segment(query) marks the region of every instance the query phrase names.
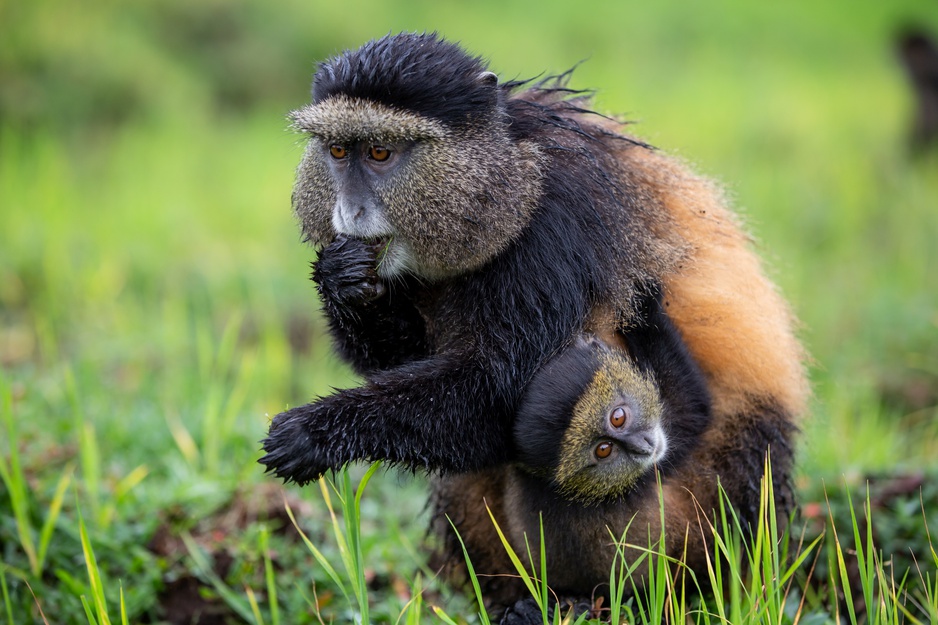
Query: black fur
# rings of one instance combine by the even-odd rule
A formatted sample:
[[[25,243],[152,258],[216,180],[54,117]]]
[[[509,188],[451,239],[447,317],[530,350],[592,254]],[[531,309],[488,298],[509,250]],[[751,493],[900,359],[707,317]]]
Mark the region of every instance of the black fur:
[[[514,439],[520,463],[539,472],[555,468],[559,464],[561,442],[573,416],[574,407],[592,380],[600,364],[601,350],[595,345],[584,341],[577,343],[564,351],[545,365],[525,391],[514,426]]]
[[[492,88],[491,78],[483,76],[487,66],[481,58],[468,56],[457,44],[443,41],[434,34],[400,34],[371,41],[354,51],[348,51],[321,64],[318,69],[313,87],[313,100],[317,103],[337,94],[374,101],[436,119],[449,126],[460,127],[476,119],[480,112],[493,112],[500,94],[499,90]]]

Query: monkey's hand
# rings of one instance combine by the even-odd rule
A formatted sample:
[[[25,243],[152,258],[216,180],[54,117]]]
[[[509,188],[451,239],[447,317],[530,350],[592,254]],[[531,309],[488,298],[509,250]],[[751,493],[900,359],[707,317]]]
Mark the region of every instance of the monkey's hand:
[[[329,432],[316,417],[320,403],[330,398],[325,398],[317,402],[297,407],[279,414],[272,420],[267,438],[262,441],[263,448],[266,453],[258,462],[266,466],[266,472],[272,472],[286,482],[295,482],[302,485],[321,478],[327,470],[339,468],[339,463],[331,462],[327,451]]]
[[[379,298],[386,292],[386,286],[376,272],[378,255],[385,245],[381,243],[371,243],[344,235],[340,235],[321,251],[318,258],[313,264],[312,280],[315,282],[325,304],[341,308],[353,308],[361,306]]]
[[[393,285],[385,283],[377,273],[378,260],[383,249],[383,244],[340,235],[320,252],[318,258],[313,264],[312,280],[316,283],[338,353],[361,374],[368,375],[427,355],[426,331],[423,319],[409,296],[408,288],[401,280]]]

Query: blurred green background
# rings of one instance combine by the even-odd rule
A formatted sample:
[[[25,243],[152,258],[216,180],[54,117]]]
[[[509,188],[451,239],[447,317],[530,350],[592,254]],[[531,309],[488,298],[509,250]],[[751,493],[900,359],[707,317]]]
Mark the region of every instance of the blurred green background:
[[[244,588],[264,589],[259,532],[272,527],[289,622],[311,622],[308,580],[323,582],[305,551],[280,530],[283,498],[255,462],[269,415],[357,380],[332,354],[308,275],[314,252],[301,244],[288,201],[303,139],[287,130],[286,112],[306,103],[316,61],[374,37],[402,30],[437,31],[481,55],[504,78],[527,78],[577,67],[571,86],[596,89],[596,109],[635,121],[633,132],[724,183],[775,278],[802,321],[816,395],[811,418],[804,426],[799,483],[806,500],[818,499],[823,484],[860,484],[870,474],[927,474],[938,469],[938,164],[935,153],[913,156],[907,146],[914,96],[894,49],[897,33],[912,24],[938,34],[938,1],[644,2],[471,1],[355,2],[139,1],[0,0],[0,411],[0,456],[10,478],[0,483],[0,547],[7,618],[30,623],[42,610],[54,622],[86,622],[78,596],[90,594],[77,522],[80,507],[112,601],[122,587],[134,620],[190,622],[167,606],[191,600],[218,622],[244,617]],[[424,484],[390,474],[366,496],[364,513],[377,601],[395,616],[419,560]],[[286,490],[314,532],[325,516],[314,488]],[[43,544],[49,548],[31,558],[26,543]],[[227,598],[211,575],[240,595]],[[214,563],[200,569],[198,552]]]

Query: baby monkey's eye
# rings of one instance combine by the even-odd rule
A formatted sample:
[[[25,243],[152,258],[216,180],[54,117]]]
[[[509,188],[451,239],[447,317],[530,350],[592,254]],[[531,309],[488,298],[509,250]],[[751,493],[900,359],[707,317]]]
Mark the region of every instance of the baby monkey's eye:
[[[605,441],[596,446],[595,453],[596,457],[600,459],[604,459],[610,456],[612,452],[612,443]]]
[[[330,147],[330,155],[335,159],[340,160],[346,158],[347,154],[347,150],[344,146],[337,144],[332,144]]]
[[[628,410],[624,407],[621,406],[614,409],[610,415],[610,422],[614,427],[619,428],[623,426],[626,422],[628,418]]]
[[[386,161],[391,155],[391,151],[383,146],[375,145],[370,148],[369,153],[370,157],[374,160],[380,162]]]

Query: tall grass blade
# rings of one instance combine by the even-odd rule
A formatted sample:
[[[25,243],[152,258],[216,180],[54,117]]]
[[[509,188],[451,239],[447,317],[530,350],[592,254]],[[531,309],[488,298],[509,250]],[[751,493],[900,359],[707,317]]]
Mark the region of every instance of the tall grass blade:
[[[328,511],[330,515],[333,532],[340,554],[343,563],[343,567],[347,574],[350,574],[354,568],[351,558],[348,541],[336,514],[329,491],[330,486],[340,498],[340,503],[344,509],[348,505],[341,499],[341,495],[333,482],[327,482],[327,477],[319,481],[320,489]],[[355,594],[356,590],[356,585],[350,576],[348,581],[352,583],[352,593]]]
[[[328,560],[312,542],[306,534],[300,527],[288,502],[284,499],[285,510],[293,525],[308,549],[333,583],[337,586],[346,602],[349,603],[350,599],[346,585],[344,581]]]
[[[0,562],[0,592],[2,592],[5,610],[7,618],[7,623],[14,624],[12,612],[12,604],[6,580],[6,567]]]
[[[9,462],[0,455],[0,477],[5,485],[9,495],[21,548],[26,553],[32,574],[37,577],[41,572],[40,561],[37,554],[32,532],[29,510],[29,489],[22,469],[17,442],[18,436],[15,419],[13,413],[11,392],[4,376],[0,375],[0,410],[6,428],[9,453]]]
[[[547,575],[547,557],[545,541],[545,535],[543,523],[543,514],[539,511],[539,551],[541,574],[540,585],[541,591],[540,604],[542,607],[542,616],[544,620],[544,624],[547,625],[547,615],[550,598]],[[557,621],[560,617],[560,608],[558,603],[555,608],[554,613],[554,620]],[[529,561],[532,561],[529,554]]]
[[[90,625],[98,625],[98,622],[93,613],[91,607],[88,602],[86,597],[81,594],[80,599],[85,612],[86,618],[89,624]]]
[[[39,571],[42,571],[50,542],[52,537],[56,522],[60,513],[66,491],[70,483],[74,468],[70,463],[65,469],[59,480],[48,510],[46,517],[40,532],[37,559],[37,566]]]
[[[114,486],[113,490],[115,498],[119,501],[123,500],[131,490],[141,483],[149,474],[149,470],[146,465],[138,465],[118,481]]]
[[[122,584],[119,590],[120,594],[120,607],[121,625],[128,625],[128,618],[126,608]]]
[[[80,540],[83,552],[96,613],[101,625],[110,625],[106,599],[99,569],[80,509],[78,509]],[[84,603],[84,597],[82,599]]]
[[[279,606],[275,575],[269,549],[269,529],[265,525],[261,530],[259,538],[261,551],[265,568],[265,582],[267,590],[268,600],[272,625],[279,625],[280,621],[279,616]]]
[[[634,570],[640,566],[648,556],[647,552],[643,552],[628,565],[625,552],[626,544],[626,537],[635,517],[634,515],[618,538],[609,530],[610,536],[616,548],[612,566],[610,570],[610,623],[617,623],[621,622],[622,603],[627,581],[631,581]]]
[[[486,502],[486,509],[501,542],[509,558],[525,586],[533,597],[538,601],[540,598],[540,594],[532,577],[527,571],[502,531],[490,508]]]
[[[438,606],[431,606],[434,613],[441,621],[447,625],[460,625],[455,621],[449,616]]]
[[[346,574],[348,586],[331,566],[327,566],[327,572],[340,588],[347,601],[349,597],[347,589],[349,584],[358,605],[359,611],[358,618],[364,623],[369,623],[369,594],[365,574],[365,567],[360,528],[360,512],[361,500],[368,483],[382,464],[376,462],[370,466],[359,482],[357,489],[353,486],[347,468],[336,472],[336,479],[324,478],[319,483],[324,502],[330,515],[334,536]],[[321,564],[328,565],[321,553],[304,537],[307,545]],[[339,521],[330,493],[330,489],[335,493],[340,505],[343,521]]]
[[[74,373],[71,367],[65,367],[63,374],[67,397],[71,408],[74,427],[78,437],[82,482],[91,510],[92,515],[99,525],[105,525],[101,512],[100,502],[101,492],[101,475],[100,456],[94,424],[85,418],[76,384]]]
[[[189,431],[183,423],[179,416],[172,409],[165,409],[164,413],[167,426],[177,447],[191,470],[198,471],[201,464],[201,455],[197,444]]]
[[[872,522],[870,508],[869,487],[867,484],[866,502],[864,510],[866,517],[866,535],[861,537],[859,524],[849,489],[846,489],[847,499],[854,539],[855,553],[858,564],[858,570],[868,619],[874,616],[877,606],[875,599],[875,582],[872,531]]]
[[[245,586],[245,593],[254,618],[253,622],[257,625],[265,625],[263,617],[261,613],[259,605],[254,592],[249,586]]]
[[[363,623],[369,623],[369,595],[367,583],[365,577],[365,566],[361,535],[361,500],[368,482],[380,466],[380,463],[373,463],[369,468],[360,481],[356,492],[352,485],[350,476],[346,470],[344,482],[347,496],[354,492],[354,507],[353,514],[345,514],[347,530],[353,542],[353,558],[357,591],[356,595],[358,599]]]
[[[447,515],[447,520],[450,524],[460,544],[463,553],[472,587],[478,604],[480,609],[479,613],[480,621],[483,625],[490,625],[490,621],[487,613],[484,607],[484,599],[469,553],[461,536],[452,520]]]
[[[857,620],[852,592],[847,571],[843,548],[839,538],[829,500],[825,491],[825,498],[827,502],[831,525],[833,538],[833,555],[836,561],[836,569],[839,574],[839,585],[842,589],[844,594],[844,602],[846,605],[850,622],[854,625],[857,625]],[[836,596],[836,592],[833,597],[833,605],[837,605]],[[835,582],[834,577],[833,567],[831,567],[832,582]],[[836,588],[837,584],[831,584]]]
[[[404,625],[419,625],[423,604],[423,587],[421,574],[418,572],[411,587],[411,597],[404,605],[395,623],[399,625],[404,618]]]

